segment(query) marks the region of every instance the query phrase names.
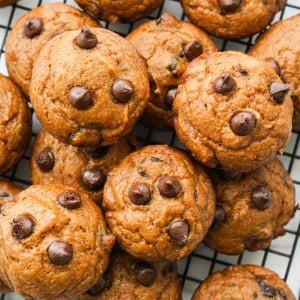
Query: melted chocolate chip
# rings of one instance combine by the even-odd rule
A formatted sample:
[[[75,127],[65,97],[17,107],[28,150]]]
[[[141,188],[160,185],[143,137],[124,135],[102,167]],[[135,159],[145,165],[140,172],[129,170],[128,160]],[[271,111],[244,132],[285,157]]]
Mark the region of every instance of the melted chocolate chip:
[[[95,47],[97,43],[97,39],[96,35],[92,33],[90,29],[88,27],[84,26],[81,30],[80,34],[76,37],[76,42],[79,47],[85,49],[91,49]]]
[[[170,225],[168,231],[168,232],[170,236],[176,244],[180,246],[184,246],[187,243],[188,239],[189,227],[186,221],[184,220],[180,221],[177,221],[171,224]]]
[[[81,110],[85,110],[92,106],[93,103],[92,98],[91,92],[81,87],[74,87],[70,90],[69,94],[68,99],[71,105],[75,108]]]
[[[236,135],[241,136],[245,136],[249,134],[255,129],[257,120],[256,116],[254,114],[247,112],[241,112],[236,114],[232,117],[232,118],[230,122],[230,126],[232,130]]]
[[[170,108],[172,108],[173,102],[176,96],[176,94],[177,88],[172,88],[168,90],[165,96],[164,101],[166,105]]]
[[[148,176],[144,170],[143,167],[139,166],[137,169],[138,173],[143,177],[146,178],[148,178]]]
[[[227,12],[233,12],[237,10],[242,1],[243,0],[217,0],[218,4],[222,11]]]
[[[26,37],[31,38],[32,38],[40,34],[42,30],[43,26],[43,24],[42,19],[35,17],[33,18],[31,18],[26,21],[24,26],[23,29],[23,33]]]
[[[100,158],[104,156],[108,153],[109,149],[109,146],[99,146],[97,147],[86,147],[84,148],[84,152],[88,155],[93,158]]]
[[[181,186],[180,183],[175,177],[171,176],[164,176],[160,178],[158,184],[158,189],[161,195],[166,197],[171,198],[175,197],[179,194],[181,190]]]
[[[225,209],[221,206],[222,205],[217,204],[214,218],[212,226],[212,229],[216,229],[217,228],[223,223],[226,221],[226,217],[227,217]]]
[[[90,288],[87,292],[90,296],[96,296],[103,292],[106,287],[107,281],[107,274],[104,274],[96,283],[95,285]]]
[[[271,205],[272,201],[272,194],[269,188],[261,186],[258,186],[253,190],[251,198],[252,200],[253,205],[258,209],[260,210],[264,210],[268,208]]]
[[[278,291],[277,291],[272,287],[268,285],[265,284],[264,281],[259,279],[258,281],[257,279],[257,282],[261,291],[262,292],[264,296],[272,298],[272,297],[276,297],[278,295]]]
[[[0,197],[3,198],[10,198],[11,196],[8,192],[4,191],[2,191],[4,192],[0,191]]]
[[[170,61],[172,62],[168,65],[167,69],[171,72],[174,72],[172,71],[176,70],[177,66],[177,59],[174,59],[174,58]]]
[[[132,84],[128,81],[124,80],[118,80],[114,82],[111,88],[111,91],[113,96],[116,101],[116,102],[124,104],[129,102],[131,99],[134,92]]]
[[[183,46],[183,53],[187,60],[191,61],[195,58],[199,56],[203,53],[203,48],[201,44],[197,41],[192,41]]]
[[[13,219],[11,226],[12,226],[12,235],[19,241],[24,239],[28,237],[33,233],[34,227],[34,222],[30,217],[26,216],[20,216],[18,217]]]
[[[273,82],[270,86],[269,92],[274,101],[280,104],[284,101],[285,96],[288,92],[289,91],[289,87],[286,85],[282,83],[278,82]]]
[[[148,185],[143,183],[136,183],[132,185],[129,190],[128,195],[131,202],[136,205],[145,205],[149,202],[151,197],[151,193],[150,189]]]
[[[85,170],[82,176],[82,182],[86,188],[93,191],[98,190],[102,188],[105,182],[106,177],[102,171],[98,169]]]
[[[279,64],[275,59],[271,58],[268,58],[264,60],[275,70],[275,72],[280,76],[281,74],[281,70]]]
[[[52,170],[54,166],[55,162],[54,156],[53,152],[49,149],[45,149],[42,151],[36,156],[35,161],[41,171],[46,172]]]
[[[145,286],[149,286],[155,281],[156,277],[157,276],[156,271],[153,265],[149,263],[145,262],[137,262],[134,267],[135,277],[138,282],[142,285]]]
[[[151,157],[151,161],[154,162],[160,162],[160,159],[157,157]]]
[[[214,80],[213,87],[214,91],[221,94],[225,95],[228,94],[234,90],[235,90],[237,84],[236,83],[235,79],[228,73],[223,73],[223,74]]]
[[[63,192],[58,196],[57,200],[60,206],[61,206],[70,210],[79,208],[82,204],[80,195],[76,192],[72,190],[67,190]]]
[[[47,249],[48,256],[52,264],[57,265],[65,265],[69,263],[72,259],[73,255],[73,251],[72,246],[71,244],[59,241],[55,241],[50,244]]]

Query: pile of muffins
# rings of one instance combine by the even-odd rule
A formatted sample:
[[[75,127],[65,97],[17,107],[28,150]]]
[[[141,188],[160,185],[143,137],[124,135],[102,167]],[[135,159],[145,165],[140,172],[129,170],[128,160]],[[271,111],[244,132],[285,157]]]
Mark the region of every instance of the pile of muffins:
[[[4,174],[16,165],[29,143],[32,127],[32,109],[43,127],[36,137],[31,158],[30,174],[32,185],[25,190],[5,180],[0,179],[0,292],[15,291],[26,299],[42,300],[129,299],[183,299],[175,262],[192,253],[202,241],[213,250],[231,255],[268,248],[273,239],[285,234],[283,228],[294,215],[297,209],[293,182],[276,156],[282,154],[293,130],[300,131],[300,79],[298,71],[299,59],[300,15],[278,22],[262,35],[248,54],[232,51],[220,52],[209,34],[222,38],[237,39],[244,38],[264,30],[285,5],[284,1],[222,0],[181,0],[182,8],[193,24],[177,20],[173,15],[166,13],[156,20],[149,21],[135,28],[126,38],[101,27],[100,22],[135,22],[162,5],[162,0],[127,1],[76,0],[84,12],[63,3],[52,3],[33,9],[20,18],[6,39],[5,56],[10,79],[0,74],[0,175]],[[229,267],[208,277],[194,293],[193,299],[295,299],[290,289],[275,273],[260,266],[247,265]],[[142,148],[131,132],[138,121],[157,130],[174,130],[187,151],[183,152],[166,145],[149,145]],[[12,2],[1,0],[0,7]]]

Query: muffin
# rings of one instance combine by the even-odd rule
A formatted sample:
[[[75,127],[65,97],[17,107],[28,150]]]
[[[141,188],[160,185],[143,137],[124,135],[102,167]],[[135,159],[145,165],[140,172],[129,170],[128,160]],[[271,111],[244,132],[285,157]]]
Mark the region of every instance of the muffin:
[[[1,211],[1,207],[6,203],[11,201],[15,201],[15,198],[23,189],[19,186],[9,181],[2,179],[0,179],[0,209]]]

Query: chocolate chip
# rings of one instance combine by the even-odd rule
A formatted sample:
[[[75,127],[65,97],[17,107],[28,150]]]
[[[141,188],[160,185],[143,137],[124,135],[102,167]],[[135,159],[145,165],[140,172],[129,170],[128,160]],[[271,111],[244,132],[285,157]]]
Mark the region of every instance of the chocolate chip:
[[[225,209],[221,206],[222,205],[217,204],[214,218],[212,226],[212,229],[216,229],[218,227],[223,223],[226,221],[226,217],[227,217]]]
[[[172,108],[173,102],[176,96],[176,94],[177,88],[172,88],[168,90],[165,96],[164,101],[167,106],[171,108]]]
[[[272,297],[276,297],[277,293],[278,294],[276,290],[272,287],[268,285],[265,284],[264,281],[259,279],[258,281],[257,279],[257,282],[261,291],[262,292],[264,296],[272,298]]]
[[[10,196],[11,195],[7,192],[3,191],[3,193],[1,190],[0,195],[0,197],[3,198],[9,198]]]
[[[86,147],[83,149],[86,154],[93,158],[99,158],[104,156],[108,153],[109,149],[109,146],[100,146],[96,147]]]
[[[33,18],[31,18],[26,21],[24,26],[23,29],[23,33],[26,37],[31,38],[32,38],[40,34],[42,30],[43,26],[43,24],[42,19],[35,17]]]
[[[73,255],[73,251],[72,246],[71,244],[59,241],[55,241],[50,244],[47,249],[48,256],[51,262],[55,265],[65,265],[69,263],[72,259]]]
[[[151,193],[150,189],[148,185],[143,183],[136,183],[132,185],[129,190],[128,195],[131,202],[136,205],[145,205],[149,202],[151,197]]]
[[[280,76],[281,74],[281,70],[279,64],[275,59],[271,58],[268,58],[264,60],[275,70],[275,72]]]
[[[85,110],[92,106],[93,103],[92,98],[91,92],[81,87],[74,87],[70,90],[69,94],[68,99],[71,105],[75,108],[81,110]]]
[[[236,114],[232,117],[232,118],[230,122],[230,126],[232,130],[236,135],[241,136],[245,136],[249,134],[255,129],[257,120],[256,116],[254,114],[247,112],[241,112]]]
[[[173,263],[169,263],[165,265],[162,270],[162,275],[165,276],[166,276],[174,271],[175,267],[175,264]]]
[[[107,276],[105,273],[96,283],[95,285],[90,288],[87,292],[90,296],[95,296],[100,294],[106,287],[107,280]]]
[[[157,157],[151,157],[151,161],[154,162],[160,162],[160,159]]]
[[[195,58],[199,56],[203,53],[203,48],[201,44],[197,41],[192,41],[184,45],[183,49],[183,53],[187,60],[191,61]]]
[[[241,4],[242,0],[217,0],[218,4],[222,11],[228,12],[232,12],[236,11],[240,4]]]
[[[155,281],[156,277],[157,276],[156,271],[153,265],[149,263],[145,262],[137,262],[134,267],[135,277],[138,282],[142,285],[145,286],[149,286]]]
[[[81,199],[80,195],[76,192],[72,190],[67,190],[63,192],[58,196],[57,200],[60,206],[71,210],[74,209],[81,207]]]
[[[102,188],[106,179],[104,174],[101,170],[97,169],[92,169],[84,171],[82,178],[82,182],[87,189],[92,190],[98,190]]]
[[[137,169],[137,171],[142,177],[147,178],[148,178],[148,176],[144,170],[142,166],[139,166]]]
[[[49,149],[45,149],[42,151],[36,156],[35,161],[41,171],[46,172],[52,170],[54,166],[55,162],[54,156],[53,152]]]
[[[131,83],[129,81],[123,80],[119,79],[121,80],[116,80],[113,84],[111,90],[113,96],[115,100],[119,103],[125,104],[125,103],[129,102],[132,97],[133,93],[133,87]]]
[[[272,194],[269,188],[261,186],[257,186],[252,192],[252,194],[251,196],[252,202],[256,208],[260,210],[264,210],[268,208],[271,205],[272,201]]]
[[[287,300],[287,297],[284,291],[277,291],[277,295],[282,299],[285,300]]]
[[[213,87],[214,91],[216,92],[224,95],[229,93],[233,91],[236,87],[237,84],[236,83],[235,79],[228,73],[223,73],[223,74],[214,80]]]
[[[161,24],[162,20],[162,17],[159,17],[159,18],[155,20],[156,24],[157,25]]]
[[[172,62],[168,65],[167,69],[171,72],[175,70],[176,70],[177,66],[177,59],[174,59],[174,58],[170,61]]]
[[[175,197],[179,194],[181,190],[181,186],[180,183],[175,177],[171,176],[164,176],[160,178],[158,184],[158,189],[161,195],[166,197],[171,198]]]
[[[283,102],[286,94],[289,90],[289,87],[286,85],[282,83],[278,82],[273,82],[270,86],[269,92],[274,101],[275,101],[279,104]]]
[[[182,221],[178,221],[171,224],[170,225],[168,231],[168,232],[170,236],[176,244],[180,246],[184,246],[187,243],[188,239],[189,227],[186,221],[184,220]]]
[[[12,224],[12,235],[18,240],[22,240],[28,237],[33,233],[34,227],[34,222],[30,217],[26,216],[20,216],[18,217],[13,219]]]
[[[96,35],[92,33],[90,29],[88,27],[84,26],[81,30],[80,34],[76,37],[76,42],[79,47],[85,49],[91,49],[95,47],[97,43],[97,39]]]

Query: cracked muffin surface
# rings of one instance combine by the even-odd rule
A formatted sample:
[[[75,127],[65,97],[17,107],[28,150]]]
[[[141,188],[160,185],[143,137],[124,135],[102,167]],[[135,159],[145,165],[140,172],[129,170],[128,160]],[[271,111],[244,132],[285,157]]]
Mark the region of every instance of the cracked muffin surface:
[[[173,129],[172,101],[173,102],[178,84],[182,82],[182,76],[189,62],[203,53],[211,53],[217,51],[217,47],[207,34],[195,26],[189,23],[177,20],[172,14],[165,13],[159,19],[147,22],[139,26],[126,37],[136,48],[145,60],[147,64],[151,90],[150,101],[141,119],[142,122],[148,126],[163,130],[168,129]]]
[[[31,84],[31,101],[37,116],[47,131],[61,141],[76,146],[102,146],[115,143],[118,139],[128,134],[142,113],[149,99],[149,81],[145,64],[135,48],[126,40],[117,34],[105,29],[84,27],[80,30],[64,32],[50,40],[42,50],[34,66]]]
[[[239,52],[228,51],[216,53],[209,55],[203,55],[191,62],[185,73],[185,82],[178,87],[173,106],[175,129],[181,142],[191,151],[195,158],[208,167],[214,167],[219,166],[230,172],[248,172],[261,166],[278,154],[282,154],[291,134],[293,105],[291,100],[288,86],[284,84],[271,66],[252,57]]]
[[[100,26],[97,22],[87,15],[69,5],[61,3],[52,3],[40,7],[34,8],[19,19],[8,36],[6,42],[6,62],[11,79],[22,89],[26,96],[29,96],[29,91],[33,65],[41,49],[50,39],[64,31],[79,29],[85,25],[93,27]]]
[[[4,283],[26,299],[66,299],[83,293],[96,283],[107,267],[110,253],[115,241],[114,236],[108,232],[103,215],[94,202],[85,193],[80,193],[73,187],[57,184],[51,185],[33,185],[17,195],[15,202],[10,202],[2,206],[0,218],[0,237],[1,241],[0,258],[0,272]]]
[[[103,207],[108,225],[117,239],[122,248],[133,256],[150,261],[177,260],[191,253],[202,240],[212,222],[214,215],[215,203],[214,192],[209,179],[200,167],[196,169],[186,154],[167,146],[161,145],[148,146],[130,154],[115,168],[109,174],[104,188]]]

